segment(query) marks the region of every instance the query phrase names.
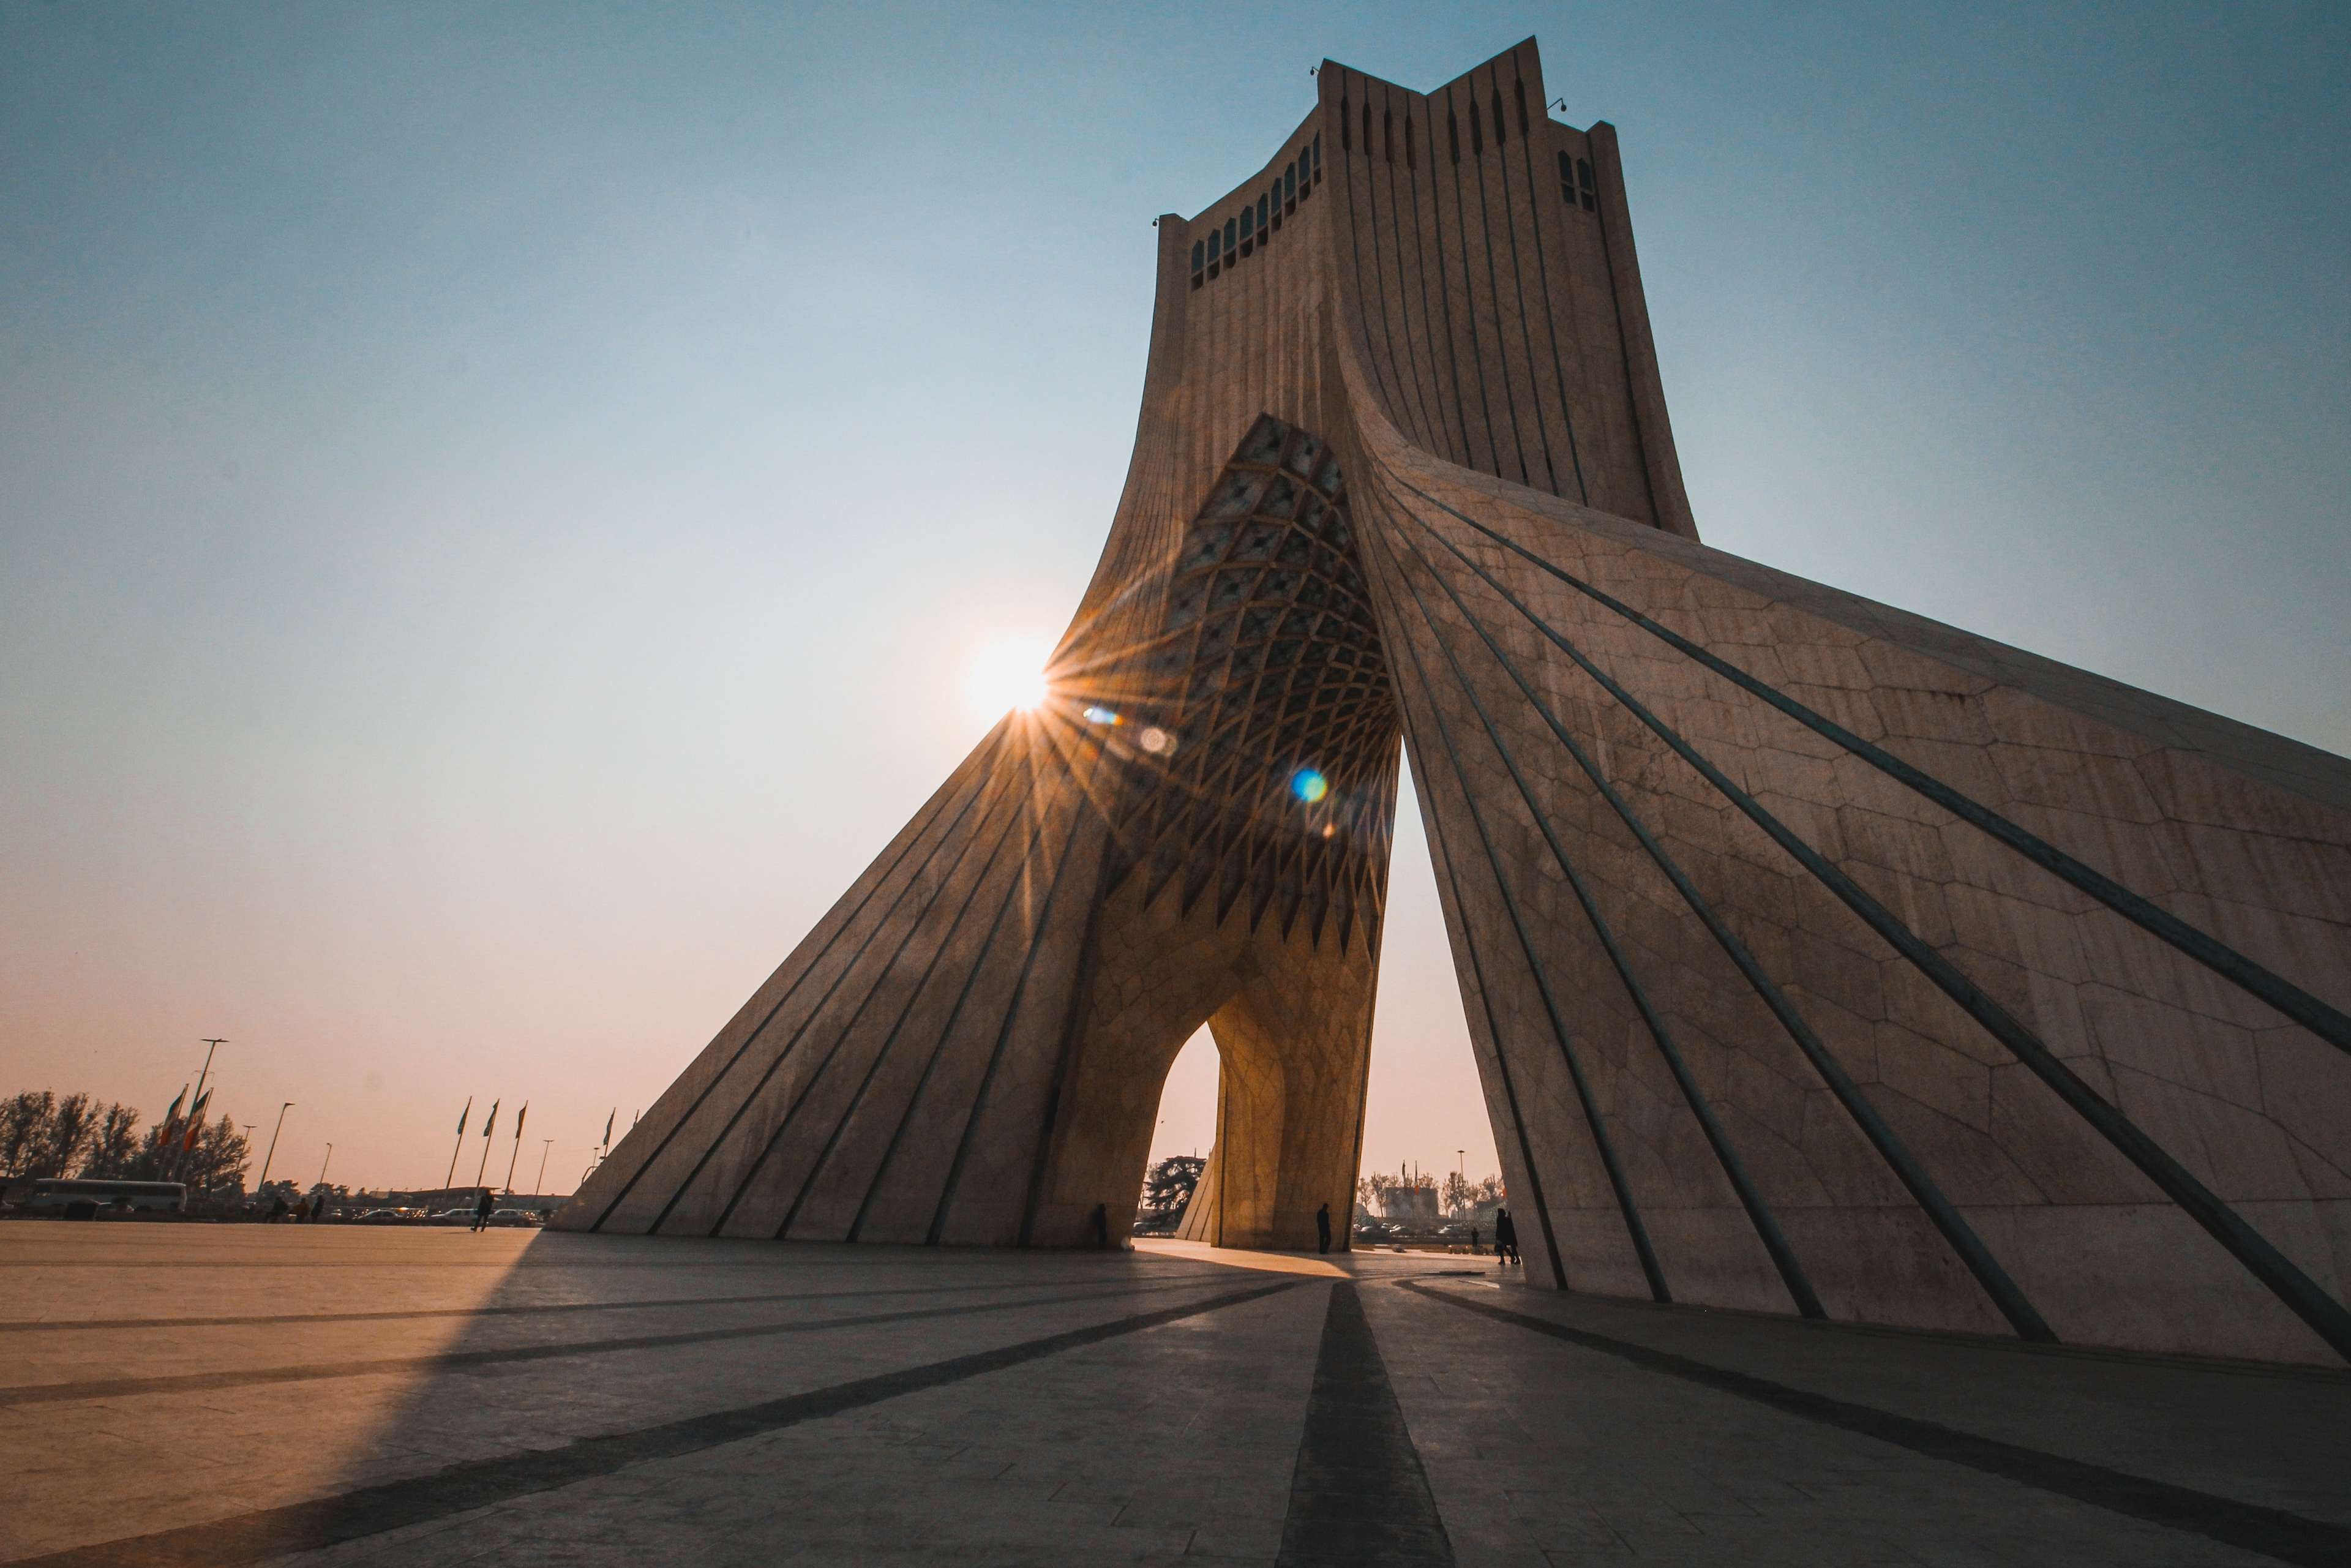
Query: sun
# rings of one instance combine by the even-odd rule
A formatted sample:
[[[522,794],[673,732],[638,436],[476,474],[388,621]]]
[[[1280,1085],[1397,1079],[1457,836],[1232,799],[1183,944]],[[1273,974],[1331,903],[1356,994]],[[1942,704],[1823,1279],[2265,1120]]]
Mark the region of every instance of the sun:
[[[1029,710],[1042,705],[1050,691],[1044,669],[1053,649],[1050,640],[1039,635],[999,639],[980,648],[969,663],[967,680],[967,697],[974,715],[992,722],[1008,710]]]

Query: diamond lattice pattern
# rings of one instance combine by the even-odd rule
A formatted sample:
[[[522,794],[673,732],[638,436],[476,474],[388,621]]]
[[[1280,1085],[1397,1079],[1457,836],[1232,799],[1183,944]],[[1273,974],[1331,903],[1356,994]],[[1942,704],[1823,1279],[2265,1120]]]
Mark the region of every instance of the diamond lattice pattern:
[[[1213,890],[1219,923],[1243,900],[1252,928],[1270,915],[1285,936],[1301,919],[1317,945],[1328,928],[1343,946],[1375,923],[1382,908],[1400,724],[1385,658],[1357,554],[1343,478],[1334,457],[1318,438],[1265,416],[1253,426],[1183,537],[1159,635],[1143,660],[1161,717],[1143,738],[1144,784],[1122,813],[1122,848],[1150,877],[1148,899],[1178,883],[1184,910]]]

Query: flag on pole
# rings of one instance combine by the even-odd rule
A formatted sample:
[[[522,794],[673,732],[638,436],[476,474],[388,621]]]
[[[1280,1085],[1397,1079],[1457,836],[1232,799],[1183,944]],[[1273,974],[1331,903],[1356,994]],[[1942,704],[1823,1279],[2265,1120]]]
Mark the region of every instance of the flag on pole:
[[[494,1100],[493,1107],[486,1122],[483,1135],[486,1141],[491,1135],[494,1130],[500,1102]]]
[[[470,1114],[471,1100],[470,1095],[462,1113],[456,1131],[456,1135],[461,1138],[465,1131],[467,1120]]]
[[[515,1140],[518,1143],[522,1135],[524,1124],[528,1112],[528,1101],[518,1112],[514,1133]]]
[[[184,1085],[175,1097],[162,1120],[163,1135],[168,1138],[170,1130],[178,1119],[188,1094],[188,1085]]]
[[[611,1144],[614,1124],[617,1114],[617,1106],[608,1115],[608,1121],[602,1140],[603,1146],[609,1147]]]
[[[213,1092],[209,1087],[199,1096],[189,1113],[187,1129],[183,1145],[183,1152],[194,1149],[203,1130],[204,1120]]]

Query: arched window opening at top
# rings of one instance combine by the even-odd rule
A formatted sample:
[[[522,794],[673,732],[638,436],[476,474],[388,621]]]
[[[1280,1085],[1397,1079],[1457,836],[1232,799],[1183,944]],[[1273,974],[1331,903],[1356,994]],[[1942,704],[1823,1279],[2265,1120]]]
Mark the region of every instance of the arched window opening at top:
[[[1226,250],[1229,256],[1237,251],[1237,219],[1228,219],[1223,229]]]
[[[1367,153],[1371,151],[1372,141],[1371,107],[1367,100],[1362,111],[1362,138],[1364,141]]]
[[[1498,147],[1505,144],[1507,138],[1506,125],[1501,97],[1498,88],[1492,93],[1491,108],[1494,123],[1494,135]]]
[[[1514,80],[1514,94],[1518,124],[1522,136],[1530,134],[1530,121],[1524,83],[1521,78]]]
[[[1205,267],[1206,250],[1205,242],[1196,241],[1192,248],[1191,258],[1191,270],[1196,274],[1201,272]]]
[[[1382,117],[1383,146],[1384,158],[1392,165],[1395,161],[1395,130],[1393,111],[1384,110]]]
[[[1413,121],[1408,114],[1405,123],[1405,147],[1406,166],[1408,170],[1416,169],[1416,161]]]
[[[1208,262],[1213,265],[1218,261],[1221,254],[1221,231],[1212,227],[1208,235],[1207,244],[1207,255]]]
[[[1293,160],[1285,169],[1281,182],[1285,211],[1294,207],[1297,193],[1297,163]]]
[[[1596,202],[1593,169],[1588,160],[1579,159],[1576,163],[1581,191],[1581,204],[1585,211],[1596,210]]]
[[[1313,183],[1319,184],[1323,175],[1323,164],[1321,138],[1318,132],[1311,145],[1312,177]]]
[[[1573,162],[1569,152],[1562,149],[1557,154],[1560,179],[1562,183],[1563,199],[1572,206],[1576,203],[1576,189]]]
[[[1239,255],[1245,258],[1253,251],[1254,220],[1255,214],[1253,206],[1246,205],[1241,210],[1238,219]]]
[[[1351,115],[1349,99],[1343,93],[1340,120],[1342,135],[1343,152],[1352,151]]]
[[[1447,126],[1451,162],[1458,165],[1460,161],[1460,144],[1458,118],[1456,112],[1448,108],[1447,118]]]
[[[1278,217],[1278,209],[1272,206],[1268,196],[1260,194],[1257,207],[1259,227],[1261,233],[1269,230],[1270,213]]]
[[[1472,157],[1483,156],[1483,139],[1479,107],[1473,99],[1469,106]]]

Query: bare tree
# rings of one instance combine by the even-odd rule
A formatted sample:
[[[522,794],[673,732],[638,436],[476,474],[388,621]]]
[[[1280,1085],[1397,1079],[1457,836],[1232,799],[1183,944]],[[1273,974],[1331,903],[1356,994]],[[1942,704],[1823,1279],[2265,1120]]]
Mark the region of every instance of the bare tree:
[[[46,1142],[48,1125],[56,1111],[55,1096],[51,1091],[36,1092],[21,1092],[0,1105],[0,1176],[21,1178],[36,1175],[31,1167]]]
[[[201,1133],[194,1148],[182,1157],[179,1178],[192,1189],[242,1195],[246,1174],[251,1164],[248,1141],[226,1113]]]
[[[97,1128],[79,1174],[89,1179],[118,1179],[131,1176],[141,1152],[137,1129],[141,1115],[136,1109],[117,1103],[109,1104],[98,1120]]]
[[[26,1174],[37,1178],[61,1178],[79,1167],[97,1134],[99,1116],[87,1093],[76,1092],[57,1101],[33,1147]]]
[[[1473,1207],[1477,1186],[1459,1173],[1447,1173],[1443,1181],[1441,1200],[1447,1212],[1456,1214]]]

